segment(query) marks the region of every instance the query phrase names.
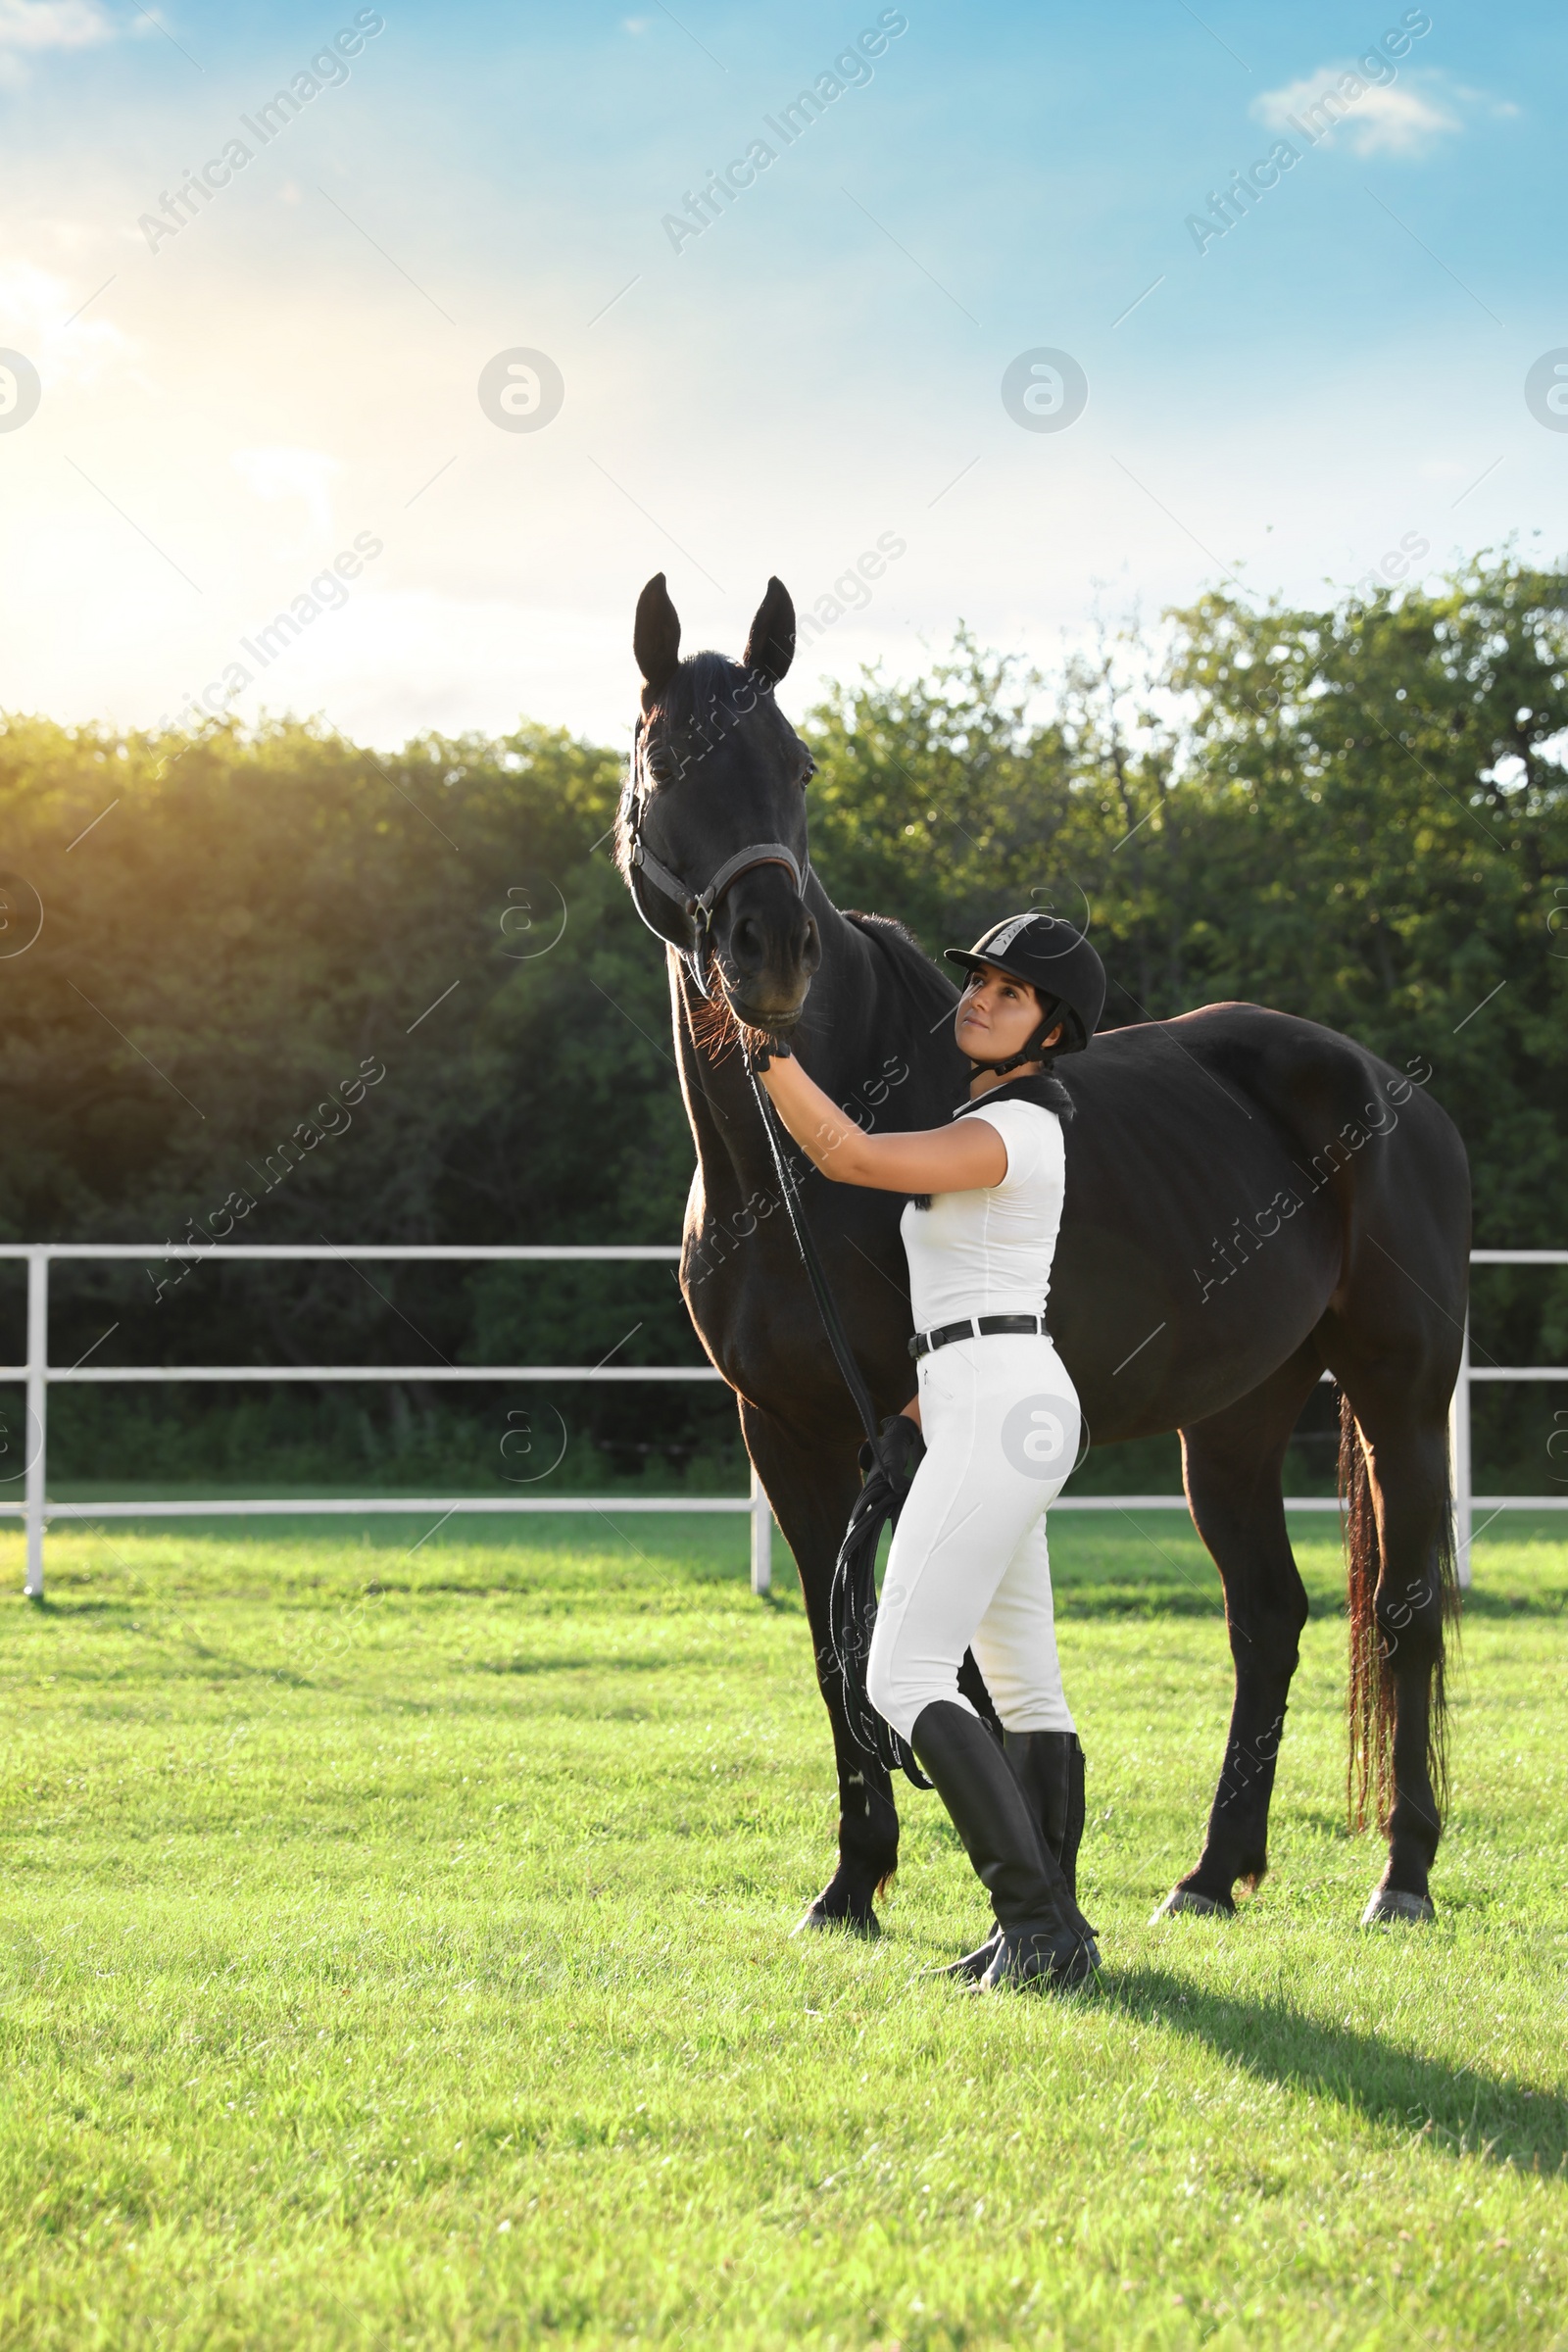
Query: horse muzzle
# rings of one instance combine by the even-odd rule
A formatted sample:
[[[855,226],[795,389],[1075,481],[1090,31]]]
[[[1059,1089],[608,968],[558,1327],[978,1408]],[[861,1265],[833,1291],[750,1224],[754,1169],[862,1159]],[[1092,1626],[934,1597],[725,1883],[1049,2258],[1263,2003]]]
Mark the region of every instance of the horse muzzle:
[[[759,869],[723,909],[727,917],[714,944],[714,962],[726,1001],[738,1021],[778,1034],[787,1033],[800,1019],[822,954],[818,925],[780,869]]]
[[[792,998],[786,999],[772,992],[755,991],[748,993],[718,960],[717,970],[725,1002],[736,1020],[745,1026],[781,1037],[788,1037],[801,1021],[809,988],[808,979]]]

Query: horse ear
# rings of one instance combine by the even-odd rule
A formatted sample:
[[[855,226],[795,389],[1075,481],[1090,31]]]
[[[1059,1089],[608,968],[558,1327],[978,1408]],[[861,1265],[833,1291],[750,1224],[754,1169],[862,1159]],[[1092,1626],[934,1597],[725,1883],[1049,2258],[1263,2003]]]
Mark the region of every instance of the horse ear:
[[[665,576],[662,571],[648,582],[639,597],[634,623],[634,652],[643,683],[643,706],[649,710],[679,664],[680,620],[666,590]]]
[[[754,618],[743,657],[745,665],[765,675],[775,685],[790,669],[796,648],[796,617],[792,599],[778,577],[771,576],[763,599]]]

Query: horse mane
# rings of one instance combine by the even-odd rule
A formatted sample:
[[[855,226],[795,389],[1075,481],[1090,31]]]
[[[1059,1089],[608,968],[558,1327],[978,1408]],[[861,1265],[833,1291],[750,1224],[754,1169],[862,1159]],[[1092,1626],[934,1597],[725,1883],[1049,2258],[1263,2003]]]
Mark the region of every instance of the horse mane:
[[[957,989],[927,955],[912,932],[897,919],[847,907],[839,911],[878,952],[926,1035],[936,1028],[956,1000]],[[928,1193],[909,1196],[916,1209],[929,1210],[932,1198]]]
[[[771,687],[761,673],[746,668],[715,651],[701,651],[680,662],[644,716],[647,726],[660,722],[674,728],[692,724],[721,712],[730,721],[741,715],[737,701],[740,688],[750,686],[759,693],[771,693]]]
[[[925,1027],[932,1028],[956,1000],[956,992],[906,926],[892,918],[852,909],[836,909],[876,947],[916,1014],[925,1016]],[[694,1008],[692,1020],[694,1038],[715,1062],[745,1038],[760,1044],[762,1032],[742,1031],[721,993]]]
[[[923,949],[914,934],[898,919],[851,908],[839,910],[880,953],[895,979],[918,1011],[928,1014],[932,1022],[956,1003],[958,990]]]

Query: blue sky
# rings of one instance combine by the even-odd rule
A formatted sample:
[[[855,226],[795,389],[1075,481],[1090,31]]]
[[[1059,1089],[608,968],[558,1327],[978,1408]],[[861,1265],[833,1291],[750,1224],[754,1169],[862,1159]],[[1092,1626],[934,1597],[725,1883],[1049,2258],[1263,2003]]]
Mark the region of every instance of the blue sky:
[[[0,704],[145,725],[206,692],[209,706],[318,711],[369,742],[538,717],[618,741],[631,704],[630,611],[644,578],[665,568],[693,644],[738,645],[769,570],[825,617],[785,699],[876,659],[906,672],[947,642],[956,620],[1050,665],[1102,614],[1156,613],[1229,574],[1258,593],[1310,599],[1387,565],[1423,574],[1506,538],[1554,557],[1568,549],[1567,442],[1525,405],[1531,364],[1568,341],[1568,285],[1556,222],[1567,27],[1558,11],[1132,2],[1121,9],[929,6],[537,8],[116,6],[104,0],[0,0],[0,105],[6,116],[0,342],[39,369],[38,411],[0,440]],[[1001,397],[1008,364],[1041,348],[1068,353],[1087,380],[1087,406],[1065,430],[1025,430]],[[564,398],[541,430],[502,430],[477,396],[485,364],[519,348],[548,355]],[[777,153],[696,235],[667,227],[707,179],[761,138]],[[266,143],[241,125],[343,34],[353,53]],[[866,34],[858,66],[790,145],[766,126]],[[253,152],[222,185],[148,229],[185,179],[238,136]],[[1225,222],[1208,200],[1287,138],[1297,157]],[[833,590],[879,542],[901,548],[862,589]]]

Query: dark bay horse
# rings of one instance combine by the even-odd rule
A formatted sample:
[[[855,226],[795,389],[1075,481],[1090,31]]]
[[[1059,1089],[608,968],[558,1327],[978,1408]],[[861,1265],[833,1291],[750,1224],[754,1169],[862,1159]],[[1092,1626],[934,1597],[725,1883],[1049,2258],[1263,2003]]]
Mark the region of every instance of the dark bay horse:
[[[1326,1370],[1339,1386],[1349,1586],[1352,1804],[1372,1798],[1389,1838],[1389,1862],[1364,1918],[1426,1920],[1444,1791],[1444,1635],[1455,1598],[1446,1417],[1459,1363],[1471,1244],[1468,1164],[1455,1127],[1411,1077],[1318,1024],[1243,1003],[1104,1033],[1062,1066],[1078,1114],[1066,1129],[1066,1198],[1048,1318],[1097,1445],[1179,1430],[1191,1515],[1221,1575],[1235,1674],[1234,1710],[1202,1852],[1163,1908],[1230,1913],[1236,1885],[1262,1879],[1274,1770],[1307,1605],[1282,1505],[1282,1458],[1302,1404]],[[955,987],[894,921],[836,908],[808,867],[806,791],[811,758],[773,699],[794,656],[794,607],[771,579],[739,666],[712,653],[680,660],[679,622],[661,574],[642,592],[634,630],[643,705],[617,830],[617,858],[643,919],[667,943],[675,1046],[698,1159],[685,1221],[681,1287],[704,1347],[737,1394],[745,1442],[797,1562],[835,1741],[840,1795],[839,1865],[806,1920],[878,1932],[872,1898],[896,1868],[898,1824],[888,1776],[852,1739],[829,1647],[828,1603],[834,1555],[858,1490],[858,1422],[830,1354],[781,1203],[736,1024],[788,1037],[816,1080],[866,1126],[943,1126],[966,1091],[967,1065],[951,1037]],[[899,1197],[831,1183],[802,1163],[804,1207],[879,1412],[893,1413],[914,1393]]]

